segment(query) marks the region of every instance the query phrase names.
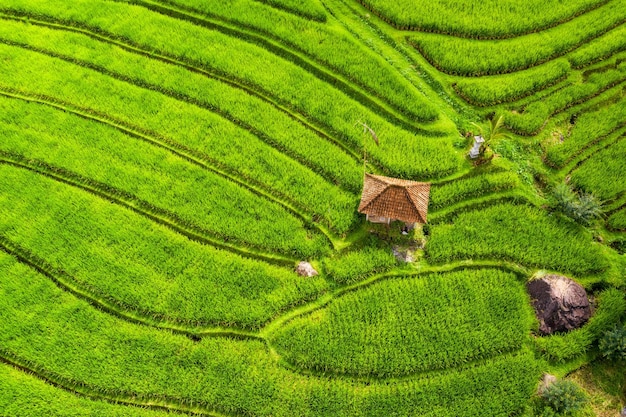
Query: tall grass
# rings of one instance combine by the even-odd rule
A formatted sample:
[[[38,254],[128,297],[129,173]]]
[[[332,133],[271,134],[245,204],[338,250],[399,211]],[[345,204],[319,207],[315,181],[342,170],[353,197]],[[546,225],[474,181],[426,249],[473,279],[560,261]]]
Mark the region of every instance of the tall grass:
[[[519,177],[514,173],[506,171],[489,173],[478,175],[474,175],[470,177],[448,182],[441,185],[433,185],[431,189],[429,209],[435,211],[467,199],[480,197],[486,194],[498,192],[518,187],[520,183]]]
[[[593,155],[571,174],[571,180],[573,184],[587,192],[592,193],[601,200],[610,200],[626,192],[626,141],[623,137],[619,142]]]
[[[316,296],[328,286],[321,278],[303,280],[291,271],[198,244],[134,213],[89,194],[21,169],[0,165],[1,178],[0,189],[0,235],[46,261],[52,267],[64,271],[99,298],[109,298],[125,308],[186,325],[221,326],[244,328],[258,328],[282,310]]]
[[[333,71],[333,76],[342,76],[351,82],[365,89],[370,96],[381,98],[399,112],[422,121],[432,121],[437,119],[437,112],[425,98],[415,90],[411,86],[402,76],[387,65],[386,61],[376,55],[357,42],[340,26],[321,24],[310,19],[297,18],[278,11],[269,9],[249,0],[238,0],[226,2],[217,0],[201,2],[190,0],[161,0],[156,2],[183,8],[190,11],[228,22],[246,30],[252,30],[273,41],[277,41],[295,51],[302,54]],[[132,4],[135,0],[123,0]]]
[[[455,88],[461,97],[470,103],[479,106],[491,106],[517,100],[526,97],[560,81],[566,77],[570,70],[570,64],[564,59],[559,59],[530,69],[509,74],[489,76],[477,78],[463,78],[456,83]]]
[[[497,40],[476,40],[430,34],[411,35],[409,38],[427,58],[431,62],[439,69],[450,74],[469,76],[493,75],[522,70],[561,56],[598,37],[624,22],[626,18],[626,4],[620,1],[612,1],[601,7],[571,21],[545,31],[530,34],[511,39]]]
[[[591,41],[582,46],[568,56],[568,59],[574,68],[581,68],[592,63],[602,60],[618,52],[626,50],[626,25],[622,25],[598,38]]]
[[[608,262],[596,244],[592,243],[591,235],[581,227],[537,208],[510,204],[503,204],[475,211],[460,214],[453,220],[453,224],[439,225],[431,227],[431,237],[426,248],[428,258],[435,263],[444,263],[464,259],[495,259],[512,261],[523,265],[577,274],[590,274],[604,271],[608,266]]]
[[[570,136],[566,138],[563,143],[555,143],[548,147],[546,151],[546,158],[549,163],[556,167],[561,167],[586,147],[609,135],[613,132],[622,127],[626,126],[626,99],[623,99],[613,104],[601,107],[599,109],[581,114],[577,119]],[[599,173],[604,170],[600,169]],[[616,155],[620,155],[619,151]]]
[[[41,374],[56,374],[66,382],[147,403],[165,400],[230,415],[321,417],[343,415],[389,416],[395,414],[411,415],[417,413],[428,417],[509,415],[523,408],[534,389],[539,376],[538,367],[532,353],[524,350],[514,355],[505,355],[468,367],[462,367],[424,378],[364,382],[299,375],[279,365],[261,341],[206,338],[198,342],[166,332],[132,324],[113,318],[62,292],[50,282],[0,254],[0,355],[16,352],[21,360]]]
[[[587,101],[613,87],[626,81],[626,64],[621,64],[604,72],[594,72],[581,82],[571,84],[557,90],[539,100],[534,101],[525,107],[521,113],[513,111],[508,114],[506,120],[507,126],[518,133],[526,135],[535,135],[541,130],[548,118],[573,106]]]
[[[203,158],[208,158],[249,181],[259,183],[271,190],[274,194],[290,198],[311,214],[326,220],[326,224],[340,232],[348,231],[355,219],[354,209],[358,200],[355,195],[339,189],[322,177],[270,147],[246,130],[204,109],[108,77],[96,71],[90,70],[36,53],[0,44],[0,56],[9,58],[0,62],[0,73],[4,77],[0,85],[26,92],[31,95],[41,95],[60,99],[122,121],[143,130],[156,137],[163,136],[195,151]]]
[[[626,230],[626,208],[622,208],[610,216],[607,221],[608,225],[613,229],[620,230]]]
[[[81,397],[45,382],[32,375],[2,363],[0,367],[0,409],[6,416],[21,417],[39,417],[44,416],[71,417],[98,416],[121,417],[169,417],[182,416],[183,414],[152,410],[115,404],[100,400]]]
[[[333,258],[325,258],[323,262],[324,270],[327,276],[331,279],[341,284],[353,284],[377,273],[385,272],[394,267],[397,263],[392,251],[389,247],[379,247],[367,246],[367,247],[346,253]]]
[[[359,0],[367,7],[382,15],[385,20],[403,29],[452,34],[465,37],[505,37],[537,31],[543,28],[559,24],[605,2],[601,0],[586,0],[566,3],[555,0],[542,1],[536,0],[521,2],[513,0],[499,0],[479,1],[475,0],[453,3],[442,0],[438,0],[420,3],[419,8],[410,0],[401,0],[393,2],[382,0]]]
[[[22,0],[12,0],[3,6],[10,9],[15,13],[35,16],[39,19],[66,22],[73,27],[83,27],[91,33],[99,34],[123,43],[137,46],[147,53],[156,53],[178,62],[222,76],[268,98],[276,104],[287,108],[326,130],[360,154],[363,144],[363,138],[354,123],[358,120],[366,121],[383,139],[380,148],[368,150],[369,159],[385,166],[387,173],[409,178],[438,178],[451,174],[459,168],[460,160],[454,151],[450,140],[431,140],[429,136],[421,136],[396,126],[375,112],[298,67],[255,45],[184,22],[165,17],[138,7],[108,2],[98,5],[92,2],[53,5],[45,2],[33,2]],[[142,31],[136,30],[137,22],[142,22]],[[423,160],[424,164],[414,164],[416,158]]]
[[[271,342],[288,362],[299,368],[352,375],[386,377],[405,375],[431,370],[449,368],[521,348],[534,321],[523,287],[513,275],[496,270],[469,270],[460,272],[381,282],[358,292],[345,295],[325,308],[289,323]]]
[[[322,22],[326,21],[326,13],[323,6],[317,0],[254,0],[269,5],[273,7],[288,11],[302,17],[308,18]]]
[[[0,145],[0,159],[3,151],[19,155],[25,159],[41,161],[128,193],[159,208],[174,214],[193,227],[208,231],[222,240],[304,257],[312,256],[324,252],[324,239],[305,229],[301,221],[278,205],[266,200],[231,182],[156,147],[112,129],[60,111],[0,96],[0,128],[3,133],[3,141]]]

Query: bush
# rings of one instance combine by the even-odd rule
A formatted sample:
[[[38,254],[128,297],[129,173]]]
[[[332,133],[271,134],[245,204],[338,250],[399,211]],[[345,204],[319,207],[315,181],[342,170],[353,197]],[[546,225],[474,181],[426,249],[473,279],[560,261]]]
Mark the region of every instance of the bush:
[[[581,224],[588,225],[594,220],[602,216],[602,203],[592,194],[584,193],[578,194],[573,191],[565,184],[559,184],[554,188],[552,196],[554,207],[559,211]]]
[[[600,341],[599,345],[600,351],[603,357],[614,360],[626,360],[626,325],[620,325],[622,326],[617,326],[612,330],[606,332]]]
[[[582,409],[587,399],[584,392],[574,383],[570,381],[561,380],[556,382],[545,389],[541,395],[546,404],[560,415],[570,415]]]
[[[543,401],[559,415],[570,415],[582,409],[586,401],[586,397],[583,391],[573,382],[565,380],[560,380],[549,386],[543,391],[542,395]]]

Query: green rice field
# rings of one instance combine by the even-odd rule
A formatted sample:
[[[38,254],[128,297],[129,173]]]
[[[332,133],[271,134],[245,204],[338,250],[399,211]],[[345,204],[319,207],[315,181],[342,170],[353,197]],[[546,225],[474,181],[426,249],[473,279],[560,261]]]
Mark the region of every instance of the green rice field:
[[[575,415],[545,410],[537,389],[545,372],[563,378],[600,360],[599,340],[626,317],[626,0],[535,1],[297,0],[0,0],[0,417],[79,416],[344,417],[361,416],[494,417],[617,416],[620,410],[591,400]],[[397,224],[373,226],[358,211],[365,173],[431,183],[428,222],[405,236]],[[541,337],[526,282],[549,273],[564,275],[586,287],[594,313],[586,325],[570,332]],[[474,135],[502,116],[504,134],[493,138],[479,160],[468,157]],[[299,262],[308,261],[320,274],[305,278],[296,272]],[[591,218],[578,215],[585,202],[596,208]],[[412,262],[399,261],[393,251],[411,251]],[[619,361],[616,366],[626,385],[626,365]],[[572,195],[567,203],[557,193],[565,187]],[[626,390],[615,401],[626,407]]]

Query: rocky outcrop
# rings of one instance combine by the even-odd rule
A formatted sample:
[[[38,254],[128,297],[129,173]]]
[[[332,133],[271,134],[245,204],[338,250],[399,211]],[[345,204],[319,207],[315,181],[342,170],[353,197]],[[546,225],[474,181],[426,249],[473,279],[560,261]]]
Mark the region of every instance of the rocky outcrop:
[[[298,265],[296,269],[297,274],[304,277],[311,277],[316,276],[319,274],[318,273],[309,262],[301,261]]]
[[[532,301],[537,317],[540,322],[540,331],[542,335],[548,335],[557,332],[564,332],[578,328],[588,321],[591,315],[590,304],[585,289],[580,285],[572,280],[562,276],[554,275],[548,275],[539,279],[531,281],[526,285]]]

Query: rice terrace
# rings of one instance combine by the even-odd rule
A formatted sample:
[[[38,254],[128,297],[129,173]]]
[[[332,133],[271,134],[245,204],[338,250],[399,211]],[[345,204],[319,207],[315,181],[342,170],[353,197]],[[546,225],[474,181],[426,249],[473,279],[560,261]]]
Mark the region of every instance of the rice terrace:
[[[626,0],[0,0],[0,416],[157,416],[270,417],[380,416],[479,417],[626,416]]]

